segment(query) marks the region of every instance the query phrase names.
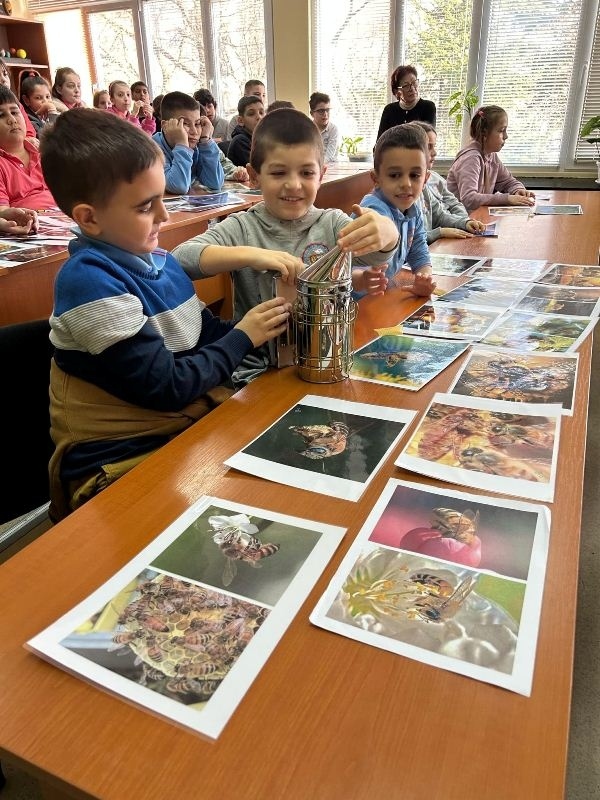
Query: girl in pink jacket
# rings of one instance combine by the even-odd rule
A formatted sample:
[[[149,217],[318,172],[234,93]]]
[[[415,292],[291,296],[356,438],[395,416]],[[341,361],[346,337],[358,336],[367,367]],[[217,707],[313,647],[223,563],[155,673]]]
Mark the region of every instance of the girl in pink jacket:
[[[129,85],[123,81],[117,80],[110,83],[108,90],[111,104],[106,110],[107,113],[113,113],[120,117],[141,128],[150,135],[154,134],[156,129],[156,123],[151,112],[146,112],[143,102],[139,101],[134,101],[132,110],[132,102],[131,91]],[[142,118],[138,117],[138,112],[143,113]]]

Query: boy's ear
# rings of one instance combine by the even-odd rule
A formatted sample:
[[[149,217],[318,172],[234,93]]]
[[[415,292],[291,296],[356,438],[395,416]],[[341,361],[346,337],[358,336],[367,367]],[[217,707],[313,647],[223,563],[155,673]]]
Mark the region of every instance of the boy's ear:
[[[370,171],[370,176],[375,186],[379,185],[378,184],[378,180],[376,171],[372,168]]]
[[[100,227],[96,219],[96,215],[94,207],[88,204],[80,203],[73,207],[71,215],[74,221],[85,234],[95,236],[100,233]]]
[[[246,168],[249,174],[250,181],[253,186],[260,188],[260,176],[252,166],[249,162],[246,166]]]

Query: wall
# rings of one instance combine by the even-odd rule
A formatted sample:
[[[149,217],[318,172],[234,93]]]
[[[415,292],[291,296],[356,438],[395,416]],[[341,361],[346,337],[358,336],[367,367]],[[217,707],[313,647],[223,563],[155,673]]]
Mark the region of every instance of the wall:
[[[275,99],[291,101],[296,108],[308,113],[308,99],[310,94],[311,78],[310,43],[310,0],[272,0],[274,74],[275,82],[274,90],[269,93],[269,102]]]

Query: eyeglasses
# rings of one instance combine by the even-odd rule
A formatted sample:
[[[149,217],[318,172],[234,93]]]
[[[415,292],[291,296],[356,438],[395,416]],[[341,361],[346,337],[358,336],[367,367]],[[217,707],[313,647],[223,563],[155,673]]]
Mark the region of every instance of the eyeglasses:
[[[403,91],[408,91],[411,89],[417,89],[419,84],[419,80],[416,80],[412,82],[407,82],[400,85],[399,88]]]
[[[332,108],[322,108],[320,109],[315,109],[313,113],[322,114],[330,113],[331,109]]]

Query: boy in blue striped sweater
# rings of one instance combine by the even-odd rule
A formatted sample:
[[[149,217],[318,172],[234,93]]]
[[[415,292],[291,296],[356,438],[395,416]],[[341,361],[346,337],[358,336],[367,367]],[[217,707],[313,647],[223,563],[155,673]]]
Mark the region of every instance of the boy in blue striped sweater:
[[[290,308],[281,297],[253,307],[237,324],[216,319],[196,296],[192,282],[171,255],[157,248],[159,227],[168,217],[162,200],[165,184],[162,152],[148,136],[121,119],[93,109],[76,109],[61,115],[42,143],[42,169],[59,207],[77,223],[77,237],[69,246],[70,257],[56,276],[50,338],[56,349],[50,375],[51,434],[56,448],[50,463],[51,517],[55,522],[79,506],[207,412],[228,393],[223,386],[247,353],[284,331]]]

